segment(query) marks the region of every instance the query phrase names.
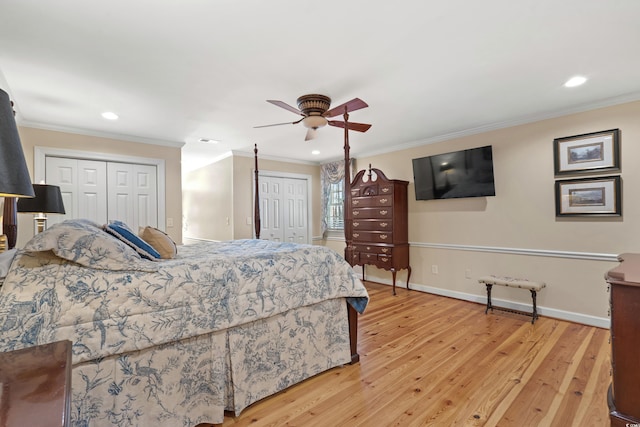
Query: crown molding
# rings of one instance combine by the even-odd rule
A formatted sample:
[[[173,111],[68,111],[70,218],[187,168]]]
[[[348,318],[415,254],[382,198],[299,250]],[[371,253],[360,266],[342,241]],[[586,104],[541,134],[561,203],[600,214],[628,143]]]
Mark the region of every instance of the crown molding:
[[[173,141],[150,138],[115,133],[103,132],[78,128],[54,125],[46,123],[34,122],[26,120],[21,120],[17,119],[18,125],[23,127],[69,133],[73,134],[97,137],[113,139],[123,141],[170,147],[177,148],[181,148],[185,145],[185,141]]]

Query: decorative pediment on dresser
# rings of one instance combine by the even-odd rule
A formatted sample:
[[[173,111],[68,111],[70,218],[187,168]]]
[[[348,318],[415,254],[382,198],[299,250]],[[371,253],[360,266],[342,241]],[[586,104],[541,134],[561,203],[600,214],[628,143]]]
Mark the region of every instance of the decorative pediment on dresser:
[[[393,293],[395,296],[396,274],[398,270],[407,269],[407,288],[409,288],[409,280],[411,273],[409,262],[408,223],[408,181],[388,179],[382,171],[371,166],[367,169],[359,171],[349,186],[345,214],[345,238],[346,242],[345,257],[351,265],[362,265],[364,280],[366,264],[392,272]]]

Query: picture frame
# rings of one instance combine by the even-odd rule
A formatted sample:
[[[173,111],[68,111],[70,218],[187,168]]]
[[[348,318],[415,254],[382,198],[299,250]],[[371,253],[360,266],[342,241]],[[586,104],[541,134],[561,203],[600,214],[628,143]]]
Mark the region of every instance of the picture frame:
[[[604,131],[559,138],[554,139],[554,170],[556,176],[575,174],[594,173],[620,171],[620,132],[618,128]]]
[[[622,208],[621,176],[607,176],[603,177],[596,177],[555,181],[556,217],[573,216],[622,216]]]

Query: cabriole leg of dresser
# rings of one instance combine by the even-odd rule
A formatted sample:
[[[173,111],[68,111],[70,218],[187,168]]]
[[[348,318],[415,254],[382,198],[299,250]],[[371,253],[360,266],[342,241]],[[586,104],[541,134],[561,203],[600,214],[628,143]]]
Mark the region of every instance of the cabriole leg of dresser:
[[[408,271],[407,282],[407,290],[411,289],[409,287],[411,272],[412,271],[410,266],[407,266]]]
[[[397,273],[395,269],[391,269],[392,274],[393,288],[393,294],[395,297],[396,293],[396,273]]]

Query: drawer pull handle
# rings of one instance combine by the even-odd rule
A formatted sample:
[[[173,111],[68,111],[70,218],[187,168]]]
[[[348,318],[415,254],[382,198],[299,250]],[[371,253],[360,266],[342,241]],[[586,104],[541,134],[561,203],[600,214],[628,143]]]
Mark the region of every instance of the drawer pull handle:
[[[357,238],[361,235],[358,233],[353,233],[353,237],[356,238]]]
[[[388,225],[388,223],[384,222],[379,224],[381,225],[380,226],[384,228],[386,228]]]
[[[371,250],[371,247],[366,247],[366,248],[368,251]]]
[[[380,237],[382,240],[386,240],[388,236],[389,235],[383,234],[385,235],[380,235]]]
[[[359,225],[359,222],[353,222],[353,226],[356,227],[360,226]]]
[[[358,216],[360,212],[358,211],[353,211],[353,214],[354,216]]]
[[[389,259],[385,257],[381,257],[381,261],[384,262],[388,262]]]
[[[380,199],[380,203],[381,203],[383,204],[388,202],[388,199],[384,198],[382,199]]]
[[[388,211],[386,210],[381,210],[380,213],[382,215],[387,215]]]
[[[352,201],[353,205],[357,205],[359,204],[359,200],[354,200]]]
[[[391,189],[384,187],[386,188],[382,188],[381,191],[384,193],[390,192],[388,191]]]
[[[368,258],[371,258],[371,254],[366,254],[367,259]]]
[[[387,253],[389,250],[389,248],[383,248],[381,250],[383,253]]]

